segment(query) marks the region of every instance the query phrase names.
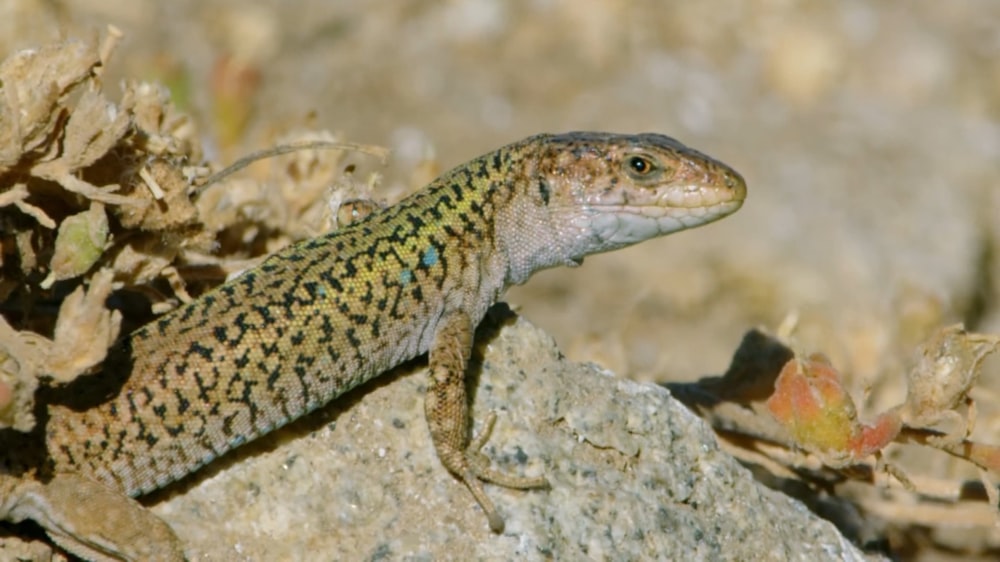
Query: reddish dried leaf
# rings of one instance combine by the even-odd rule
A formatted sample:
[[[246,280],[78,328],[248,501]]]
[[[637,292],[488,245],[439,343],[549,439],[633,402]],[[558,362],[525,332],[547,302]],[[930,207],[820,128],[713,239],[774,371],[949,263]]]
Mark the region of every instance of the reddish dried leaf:
[[[840,375],[823,355],[815,354],[804,360],[793,359],[786,363],[778,377],[773,395],[767,400],[767,407],[778,422],[783,425],[800,447],[820,455],[831,464],[841,464],[846,461],[855,461],[878,451],[893,440],[903,426],[895,410],[881,415],[872,427],[859,422],[854,402],[842,383]]]

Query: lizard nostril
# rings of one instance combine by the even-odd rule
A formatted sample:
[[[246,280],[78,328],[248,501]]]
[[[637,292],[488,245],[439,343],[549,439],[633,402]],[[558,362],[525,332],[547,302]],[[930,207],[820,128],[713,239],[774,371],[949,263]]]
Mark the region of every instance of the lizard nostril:
[[[737,192],[741,192],[746,190],[744,179],[738,173],[732,170],[726,170],[723,174],[723,182],[727,189]]]

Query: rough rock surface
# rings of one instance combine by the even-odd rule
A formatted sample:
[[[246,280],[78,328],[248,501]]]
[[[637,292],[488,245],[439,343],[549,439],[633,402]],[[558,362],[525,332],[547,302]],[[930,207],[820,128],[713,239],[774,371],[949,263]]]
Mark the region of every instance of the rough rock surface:
[[[168,491],[172,498],[154,497],[154,511],[166,519],[186,543],[191,560],[396,560],[604,559],[737,560],[860,560],[864,557],[828,523],[813,516],[801,504],[765,488],[719,448],[710,429],[658,386],[620,379],[594,365],[567,362],[548,335],[500,307],[478,337],[474,417],[480,421],[490,409],[498,412],[496,430],[485,451],[502,469],[548,476],[551,490],[511,491],[489,485],[488,492],[506,517],[507,527],[502,535],[492,535],[480,510],[462,485],[444,471],[432,451],[423,418],[423,366],[412,366],[394,373],[236,455],[178,489]]]

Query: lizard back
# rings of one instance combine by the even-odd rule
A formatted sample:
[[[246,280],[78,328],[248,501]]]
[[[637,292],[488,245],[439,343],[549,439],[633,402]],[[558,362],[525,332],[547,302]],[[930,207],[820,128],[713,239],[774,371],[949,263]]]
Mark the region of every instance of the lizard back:
[[[86,376],[65,403],[51,406],[47,429],[48,453],[54,469],[85,474],[132,495],[147,493],[196,470],[227,451],[295,419],[381,373],[429,350],[439,318],[450,307],[465,307],[477,322],[503,290],[503,280],[485,270],[497,270],[491,244],[492,211],[505,195],[503,185],[515,179],[510,170],[525,148],[521,143],[457,169],[402,202],[343,229],[286,247],[249,271],[133,332],[112,350],[104,366],[103,382]],[[499,174],[509,179],[496,183]],[[480,288],[471,295],[467,287]]]

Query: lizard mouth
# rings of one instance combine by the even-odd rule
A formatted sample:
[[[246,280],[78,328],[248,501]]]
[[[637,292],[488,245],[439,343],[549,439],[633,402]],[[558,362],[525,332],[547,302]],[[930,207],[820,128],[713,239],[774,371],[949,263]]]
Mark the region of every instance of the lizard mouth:
[[[697,205],[689,207],[667,206],[661,204],[641,205],[590,205],[591,214],[583,219],[590,234],[592,252],[601,252],[623,247],[645,240],[710,223],[725,217],[737,211],[743,204],[743,199],[733,199],[709,205]]]
[[[618,206],[615,212],[620,213],[624,216],[635,216],[640,219],[654,219],[658,221],[676,221],[679,228],[690,228],[714,221],[736,212],[743,204],[743,199],[735,199],[708,205],[680,206],[648,205],[628,205]],[[663,232],[663,233],[672,232],[673,230]]]

